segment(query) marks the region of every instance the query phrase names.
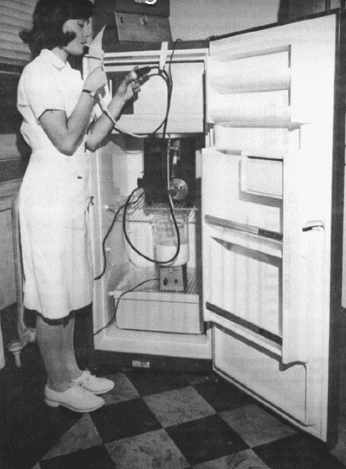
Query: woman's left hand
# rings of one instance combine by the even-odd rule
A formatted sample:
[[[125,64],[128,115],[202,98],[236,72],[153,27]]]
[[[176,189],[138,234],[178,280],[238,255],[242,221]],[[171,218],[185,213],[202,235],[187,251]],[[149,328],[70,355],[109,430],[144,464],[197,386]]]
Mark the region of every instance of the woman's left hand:
[[[140,90],[140,81],[137,77],[136,73],[137,65],[130,73],[126,75],[125,79],[120,84],[116,93],[116,95],[124,100],[125,102],[132,98],[137,98],[137,95]]]

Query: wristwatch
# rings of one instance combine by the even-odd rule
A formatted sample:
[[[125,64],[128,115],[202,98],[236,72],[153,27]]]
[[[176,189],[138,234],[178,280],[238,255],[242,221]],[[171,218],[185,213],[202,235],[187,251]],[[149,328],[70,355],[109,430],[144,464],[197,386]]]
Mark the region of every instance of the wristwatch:
[[[86,89],[84,89],[81,91],[87,93],[93,98],[94,98],[96,94],[96,92]]]

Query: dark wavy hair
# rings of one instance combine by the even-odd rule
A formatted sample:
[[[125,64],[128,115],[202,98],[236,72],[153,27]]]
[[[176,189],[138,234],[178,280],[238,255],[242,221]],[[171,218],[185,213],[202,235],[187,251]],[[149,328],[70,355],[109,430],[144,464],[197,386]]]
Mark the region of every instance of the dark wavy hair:
[[[72,19],[90,19],[94,12],[94,6],[92,2],[88,0],[39,0],[35,8],[33,15],[33,22],[31,30],[22,30],[19,35],[23,42],[28,45],[34,58],[45,48],[50,50],[56,47],[64,47],[77,36],[72,32],[63,33],[62,28],[66,21]]]

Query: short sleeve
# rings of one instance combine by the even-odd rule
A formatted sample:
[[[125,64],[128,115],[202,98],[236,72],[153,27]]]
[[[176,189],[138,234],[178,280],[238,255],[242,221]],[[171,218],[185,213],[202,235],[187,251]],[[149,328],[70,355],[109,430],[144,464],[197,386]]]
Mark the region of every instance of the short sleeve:
[[[36,64],[36,67],[28,67],[22,81],[19,96],[19,101],[25,101],[18,104],[29,105],[37,121],[41,115],[47,110],[53,109],[56,110],[65,110],[65,106],[63,96],[63,91],[56,76],[49,67],[44,64]]]

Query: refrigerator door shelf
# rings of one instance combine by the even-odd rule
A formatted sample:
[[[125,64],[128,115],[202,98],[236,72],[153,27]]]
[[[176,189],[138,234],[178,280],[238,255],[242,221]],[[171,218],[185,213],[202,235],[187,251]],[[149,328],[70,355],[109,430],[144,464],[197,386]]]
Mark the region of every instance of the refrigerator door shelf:
[[[283,182],[282,178],[283,170],[283,160],[266,158],[261,158],[249,156],[244,156],[241,162],[241,190],[246,193],[251,194],[256,194],[260,196],[278,198],[282,199],[283,193]],[[261,177],[257,176],[261,173]]]

